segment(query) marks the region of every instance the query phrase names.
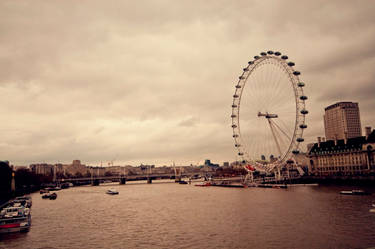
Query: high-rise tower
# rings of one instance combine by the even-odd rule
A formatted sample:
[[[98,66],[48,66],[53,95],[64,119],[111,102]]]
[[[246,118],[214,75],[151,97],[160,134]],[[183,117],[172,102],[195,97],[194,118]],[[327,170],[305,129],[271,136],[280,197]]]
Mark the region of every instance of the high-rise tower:
[[[361,128],[360,115],[359,110],[358,103],[348,102],[339,102],[325,108],[324,122],[325,128],[325,135],[327,140],[331,140],[340,139],[350,138],[362,136]]]

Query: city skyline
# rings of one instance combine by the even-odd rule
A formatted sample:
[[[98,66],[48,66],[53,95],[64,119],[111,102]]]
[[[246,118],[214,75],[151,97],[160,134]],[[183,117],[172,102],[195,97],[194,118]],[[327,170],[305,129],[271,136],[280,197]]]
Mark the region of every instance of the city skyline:
[[[359,102],[363,134],[365,125],[375,127],[375,88],[374,79],[375,51],[373,44],[375,40],[374,18],[375,3],[367,0],[361,4],[339,1],[290,2],[286,3],[254,1],[222,2],[218,1],[205,3],[197,1],[180,3],[169,1],[154,3],[146,1],[110,4],[98,1],[76,3],[72,1],[32,1],[2,1],[0,5],[2,37],[0,41],[0,62],[1,124],[0,160],[9,160],[14,166],[40,162],[55,163],[79,159],[87,164],[113,161],[120,165],[154,164],[158,166],[176,164],[202,164],[206,158],[214,162],[235,161],[237,154],[232,137],[231,120],[231,104],[235,83],[247,61],[262,51],[276,50],[288,55],[301,73],[301,79],[306,83],[307,107],[308,112],[304,146],[315,141],[317,136],[324,136],[324,108],[339,101]]]

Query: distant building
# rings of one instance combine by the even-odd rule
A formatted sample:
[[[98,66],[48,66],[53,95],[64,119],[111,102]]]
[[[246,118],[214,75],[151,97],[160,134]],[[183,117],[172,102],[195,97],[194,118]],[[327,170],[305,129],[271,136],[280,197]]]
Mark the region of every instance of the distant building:
[[[358,103],[348,102],[339,102],[325,108],[324,120],[325,132],[326,140],[332,140],[339,139],[352,138],[362,136],[361,128],[360,115]]]
[[[80,160],[73,160],[72,164],[64,165],[62,166],[66,175],[77,176],[82,175],[82,176],[86,175],[90,173],[90,170],[85,166],[87,165],[81,164]]]
[[[330,140],[323,142],[319,141],[313,145],[308,154],[310,162],[311,172],[317,176],[341,176],[364,175],[371,175],[375,174],[375,130],[371,132],[371,128],[367,127],[366,130],[366,136],[361,136],[353,138],[337,140]]]
[[[215,167],[220,167],[218,166],[220,165],[216,164],[211,163],[210,159],[206,159],[204,165],[204,166]]]
[[[40,175],[53,175],[54,165],[45,163],[39,163],[37,164],[31,164],[30,166],[30,170],[34,173]]]

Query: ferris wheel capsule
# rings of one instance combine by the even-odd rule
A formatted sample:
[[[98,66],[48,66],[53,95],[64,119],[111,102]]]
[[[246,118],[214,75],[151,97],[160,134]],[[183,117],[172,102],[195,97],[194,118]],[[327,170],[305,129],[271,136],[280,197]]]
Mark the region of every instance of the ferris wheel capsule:
[[[299,142],[303,142],[305,140],[302,138],[297,138],[296,141]]]

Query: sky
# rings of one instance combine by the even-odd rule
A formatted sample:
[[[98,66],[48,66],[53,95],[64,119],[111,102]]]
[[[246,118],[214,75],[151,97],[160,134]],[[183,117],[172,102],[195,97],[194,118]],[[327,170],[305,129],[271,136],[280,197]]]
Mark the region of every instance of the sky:
[[[76,158],[88,165],[106,164],[113,161],[114,165],[138,165],[142,164],[170,165],[174,162],[178,165],[202,164],[206,158],[218,163],[237,160],[233,139],[230,114],[234,87],[243,68],[252,57],[266,50],[280,51],[296,63],[295,68],[301,72],[301,78],[306,84],[304,91],[309,98],[306,106],[309,112],[305,134],[305,144],[316,141],[316,136],[324,136],[323,116],[325,107],[339,101],[359,102],[362,126],[375,126],[375,1],[369,1],[235,1],[203,1],[143,0],[135,1],[51,0],[47,1],[3,0],[0,4],[0,133],[0,160],[8,160],[15,165],[26,165],[39,162],[56,163],[69,163]]]

